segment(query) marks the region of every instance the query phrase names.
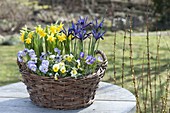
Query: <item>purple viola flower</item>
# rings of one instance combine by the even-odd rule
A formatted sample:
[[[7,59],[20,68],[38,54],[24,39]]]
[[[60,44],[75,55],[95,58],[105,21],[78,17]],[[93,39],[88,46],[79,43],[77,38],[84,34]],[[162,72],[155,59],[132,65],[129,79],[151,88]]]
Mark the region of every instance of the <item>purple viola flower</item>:
[[[17,55],[19,57],[23,57],[23,51],[19,51]]]
[[[22,60],[23,55],[23,51],[19,51],[17,55],[18,60],[19,62],[23,62],[23,58]]]
[[[80,52],[80,57],[81,59],[84,58],[84,52]]]
[[[97,59],[91,56],[92,55],[87,56],[86,61],[86,62],[88,65],[93,64],[96,60]]]
[[[48,68],[49,64],[49,61],[47,60],[42,60],[41,66],[42,65],[46,65]]]
[[[35,62],[31,60],[27,62],[28,67],[30,64],[35,64]]]
[[[35,62],[30,60],[30,61],[27,62],[27,65],[29,69],[35,72],[37,68],[36,64],[35,63]]]
[[[35,72],[37,70],[37,66],[36,65],[31,63],[31,64],[28,65],[28,68],[33,71]]]
[[[27,52],[28,54],[28,49],[26,48],[22,51],[24,56],[26,56]]]
[[[97,61],[99,62],[103,62],[103,59],[99,56],[98,55]]]
[[[47,54],[44,52],[42,52],[40,58],[40,60],[44,60],[46,58]]]
[[[54,48],[54,51],[58,53],[59,56],[61,52],[62,51],[57,48]]]
[[[31,48],[28,52],[30,57],[35,57],[36,55],[34,50],[32,49]]]
[[[35,62],[36,64],[37,62],[37,57],[35,56],[31,56],[31,60]]]
[[[44,64],[40,65],[39,69],[42,73],[46,74],[48,71],[48,66],[46,65],[42,65]]]
[[[17,58],[19,62],[23,62],[23,61],[22,57],[19,57]]]

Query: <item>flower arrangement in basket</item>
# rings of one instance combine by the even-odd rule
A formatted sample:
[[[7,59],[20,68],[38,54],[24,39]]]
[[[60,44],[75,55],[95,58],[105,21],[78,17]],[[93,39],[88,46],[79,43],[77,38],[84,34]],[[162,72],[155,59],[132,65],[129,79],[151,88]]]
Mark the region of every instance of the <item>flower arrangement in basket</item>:
[[[107,60],[105,55],[102,51],[98,50],[99,41],[102,39],[105,32],[102,28],[104,20],[98,23],[97,19],[93,22],[88,22],[86,18],[80,18],[77,23],[72,23],[72,25],[68,27],[67,31],[62,23],[57,23],[49,25],[43,28],[39,25],[33,30],[27,29],[26,27],[21,30],[21,40],[24,44],[25,48],[23,51],[18,51],[17,61],[19,68],[23,78],[23,81],[27,87],[28,92],[33,103],[37,105],[49,108],[62,109],[76,109],[80,108],[85,107],[93,103],[96,90],[101,79],[104,75],[106,68],[107,64]]]

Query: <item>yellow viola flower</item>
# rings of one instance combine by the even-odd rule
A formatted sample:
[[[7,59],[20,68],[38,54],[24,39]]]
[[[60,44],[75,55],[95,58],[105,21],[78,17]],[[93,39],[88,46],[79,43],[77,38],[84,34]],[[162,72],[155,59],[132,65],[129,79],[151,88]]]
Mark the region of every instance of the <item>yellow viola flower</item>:
[[[59,68],[59,64],[54,64],[53,66],[53,70],[54,72],[58,72]]]
[[[71,53],[70,55],[66,57],[66,59],[69,63],[70,61],[71,63],[73,56]]]
[[[71,77],[75,77],[77,74],[77,70],[75,69],[74,68],[71,72]]]
[[[48,36],[47,40],[51,42],[54,42],[56,38],[52,35],[54,34],[52,34]]]
[[[28,37],[28,38],[32,39],[33,37],[34,32],[29,32]]]
[[[60,42],[64,42],[62,41],[66,40],[66,35],[63,33],[60,34],[62,35],[58,35],[58,39]]]
[[[54,34],[56,33],[57,27],[55,25],[51,25],[50,28],[50,32]]]
[[[61,67],[60,71],[62,71],[60,72],[64,74],[66,71],[66,69],[64,65],[63,67]]]
[[[31,38],[28,38],[24,40],[27,42],[25,43],[30,44],[31,42]]]
[[[24,41],[25,32],[22,32],[20,38],[23,43]]]
[[[64,25],[61,21],[60,25],[58,25],[56,29],[58,32],[62,30]]]

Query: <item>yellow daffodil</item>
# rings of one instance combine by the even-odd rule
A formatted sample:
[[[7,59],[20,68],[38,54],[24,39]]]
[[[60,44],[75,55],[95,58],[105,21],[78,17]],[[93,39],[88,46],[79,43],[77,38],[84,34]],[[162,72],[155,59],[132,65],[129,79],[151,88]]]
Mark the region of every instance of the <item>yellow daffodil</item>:
[[[62,35],[58,35],[58,39],[60,42],[64,42],[62,41],[66,40],[66,35],[63,33],[60,34]]]
[[[57,27],[55,25],[51,25],[50,28],[50,32],[54,34],[56,33]]]
[[[54,72],[58,72],[59,68],[59,64],[54,64],[53,66],[53,70]]]
[[[41,27],[42,26],[37,26],[36,29],[37,34],[38,33],[43,30]]]
[[[33,37],[34,32],[29,32],[28,37],[28,38],[32,39]]]
[[[66,71],[66,69],[64,65],[63,67],[61,67],[60,71],[62,71],[60,72],[64,74]]]
[[[58,25],[56,29],[58,32],[61,31],[63,28],[64,24],[62,24],[62,21],[59,26]]]
[[[51,42],[54,42],[56,38],[52,35],[54,34],[52,34],[48,36],[47,40]]]
[[[70,34],[68,38],[70,41],[73,37],[72,33],[71,36]]]
[[[46,36],[46,34],[44,30],[40,30],[38,34],[40,35],[40,39],[41,38]]]
[[[22,32],[20,38],[23,43],[24,41],[25,32]]]
[[[46,35],[45,31],[40,27],[42,26],[38,26],[37,28],[36,26],[36,31],[40,36],[40,38],[47,36]]]
[[[27,42],[25,43],[30,44],[31,42],[31,38],[28,38],[24,40]]]

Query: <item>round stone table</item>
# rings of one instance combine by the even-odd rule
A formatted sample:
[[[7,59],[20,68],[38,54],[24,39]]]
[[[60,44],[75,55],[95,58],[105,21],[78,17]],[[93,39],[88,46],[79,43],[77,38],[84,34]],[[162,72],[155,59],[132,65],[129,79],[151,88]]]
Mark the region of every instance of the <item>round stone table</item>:
[[[97,90],[94,103],[90,106],[88,107],[76,110],[57,110],[39,107],[33,104],[32,103],[26,90],[26,86],[21,82],[17,83],[16,83],[1,87],[0,88],[0,113],[135,113],[136,107],[136,101],[135,97],[132,93],[125,89],[115,85],[109,83],[101,82],[100,82],[98,90]]]

